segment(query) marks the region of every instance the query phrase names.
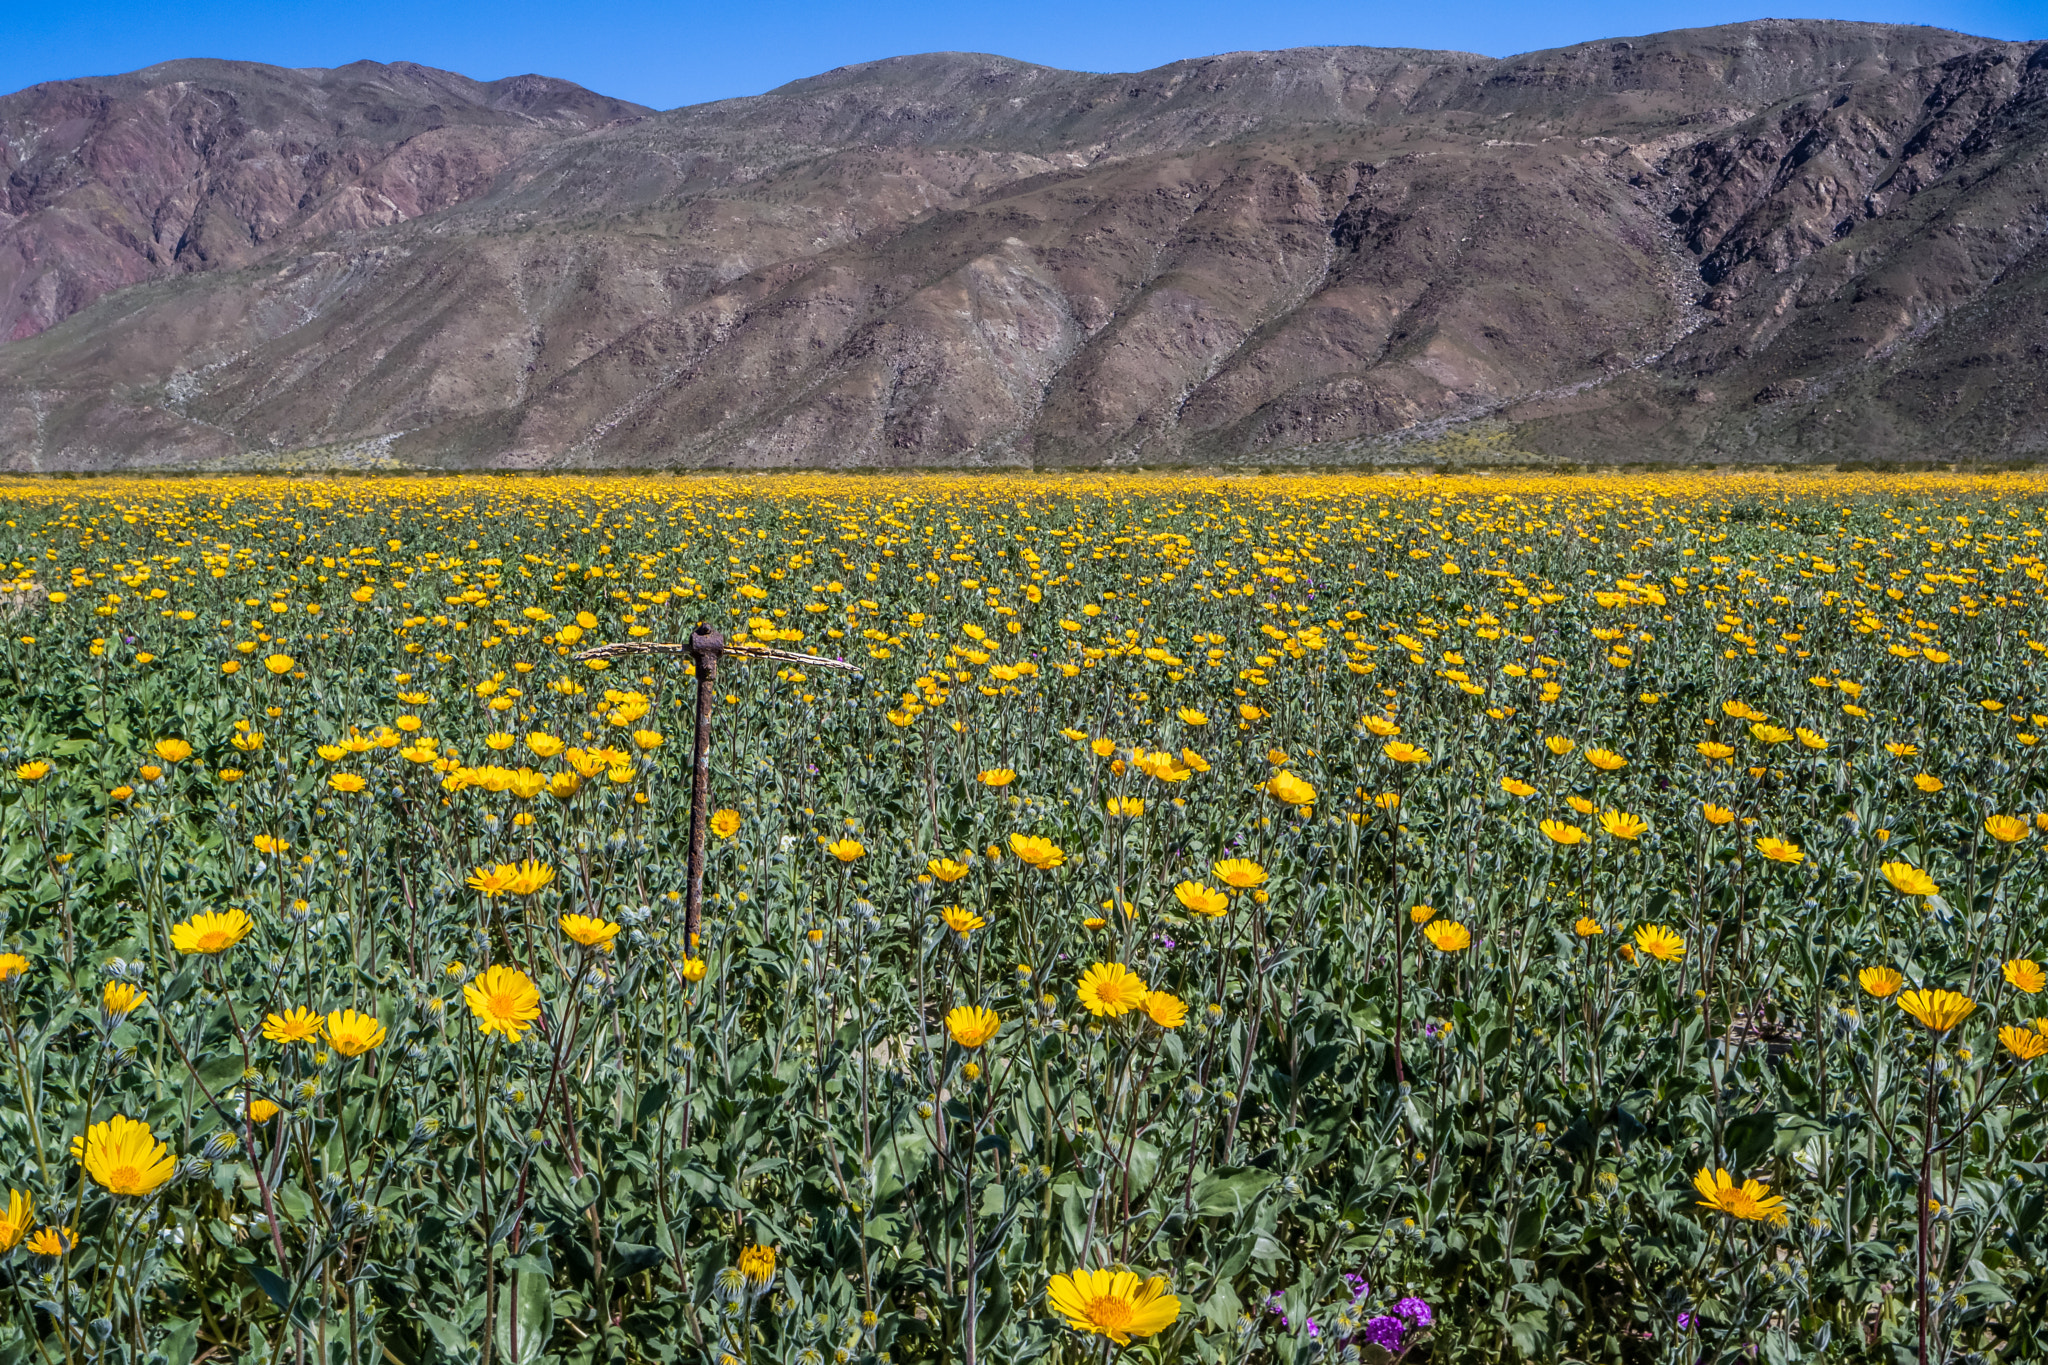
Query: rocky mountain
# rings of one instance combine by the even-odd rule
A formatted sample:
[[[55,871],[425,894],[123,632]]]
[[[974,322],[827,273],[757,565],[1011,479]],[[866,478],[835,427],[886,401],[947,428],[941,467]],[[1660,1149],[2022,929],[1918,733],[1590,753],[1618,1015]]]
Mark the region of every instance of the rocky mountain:
[[[1124,76],[1058,71],[992,57],[940,53],[847,67],[758,96],[655,114],[536,76],[485,84],[409,65],[298,72],[211,61],[41,87],[0,99],[8,195],[1,221],[0,466],[24,471],[147,468],[1014,466],[2032,460],[2048,445],[2048,46],[1877,24],[1770,21],[1594,43],[1513,58],[1362,48],[1231,54]]]

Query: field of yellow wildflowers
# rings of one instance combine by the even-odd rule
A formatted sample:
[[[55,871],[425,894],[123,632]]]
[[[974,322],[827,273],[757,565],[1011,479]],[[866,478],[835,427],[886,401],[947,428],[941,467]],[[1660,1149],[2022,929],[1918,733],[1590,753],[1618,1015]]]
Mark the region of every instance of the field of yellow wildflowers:
[[[2043,945],[2048,479],[2000,478],[1221,479],[1128,477],[116,481],[0,484],[0,748],[0,1362],[1028,1362],[2041,1360],[2048,1347]],[[701,938],[682,932],[693,684],[686,665],[639,655],[602,667],[572,656],[599,642],[681,640],[700,619],[741,640],[848,659],[861,676],[729,660],[713,717],[711,849]]]

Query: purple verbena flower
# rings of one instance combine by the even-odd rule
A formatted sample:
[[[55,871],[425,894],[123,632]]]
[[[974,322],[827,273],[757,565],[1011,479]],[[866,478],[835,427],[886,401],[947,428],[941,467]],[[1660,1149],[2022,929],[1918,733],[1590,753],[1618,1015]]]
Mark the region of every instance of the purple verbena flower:
[[[1418,1298],[1410,1296],[1400,1299],[1394,1306],[1395,1312],[1404,1318],[1412,1320],[1417,1328],[1429,1328],[1433,1323],[1433,1312],[1427,1303]]]
[[[1370,1319],[1365,1325],[1364,1334],[1368,1341],[1390,1352],[1399,1350],[1406,1325],[1403,1319],[1387,1314]]]
[[[1370,1285],[1362,1274],[1346,1272],[1342,1277],[1352,1294],[1354,1304],[1365,1297],[1370,1293]]]

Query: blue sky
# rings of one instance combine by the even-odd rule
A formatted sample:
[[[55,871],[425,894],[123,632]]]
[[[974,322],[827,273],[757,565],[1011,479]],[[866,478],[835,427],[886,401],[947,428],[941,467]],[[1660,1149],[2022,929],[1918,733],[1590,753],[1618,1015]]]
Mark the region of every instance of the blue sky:
[[[536,0],[353,0],[346,4],[277,0],[107,0],[79,5],[47,0],[0,0],[0,92],[55,78],[128,71],[179,56],[216,56],[295,66],[333,66],[361,58],[416,61],[487,79],[532,71],[562,77],[611,95],[661,107],[752,93],[835,66],[910,52],[957,50],[992,52],[1050,65],[1098,71],[1139,70],[1184,57],[1236,50],[1343,44],[1454,48],[1499,56],[1585,40],[1736,21],[1785,12],[1714,0],[1647,6],[1572,0],[1543,4],[1497,0],[1437,0],[1433,3],[1342,3],[1326,0],[1037,0],[1024,4],[957,3],[952,0],[757,0],[746,4],[637,0],[575,5]],[[1788,16],[1928,24],[2006,39],[2048,38],[2048,0],[1867,0],[1859,5],[1801,8]]]

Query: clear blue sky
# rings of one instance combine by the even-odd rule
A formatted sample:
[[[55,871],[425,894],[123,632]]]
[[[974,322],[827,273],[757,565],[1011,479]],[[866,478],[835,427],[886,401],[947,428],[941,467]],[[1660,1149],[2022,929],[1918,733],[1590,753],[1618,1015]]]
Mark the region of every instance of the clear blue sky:
[[[1589,1],[1434,0],[1432,4],[1312,0],[1026,0],[1022,3],[960,3],[956,0],[754,0],[742,3],[668,0],[364,0],[316,4],[301,0],[86,0],[0,0],[0,92],[55,78],[128,71],[176,57],[213,56],[296,66],[334,66],[358,59],[415,61],[486,79],[532,71],[565,78],[610,95],[664,108],[762,90],[839,65],[905,53],[946,50],[991,52],[1050,65],[1097,71],[1139,70],[1180,58],[1237,50],[1344,44],[1453,48],[1499,56],[1586,40],[1779,15],[1928,24],[2004,39],[2048,38],[2048,0],[1876,0],[1775,11],[1738,0],[1690,0],[1653,7]]]

